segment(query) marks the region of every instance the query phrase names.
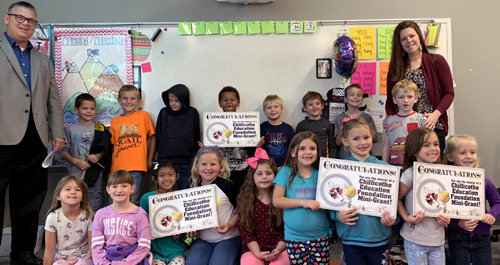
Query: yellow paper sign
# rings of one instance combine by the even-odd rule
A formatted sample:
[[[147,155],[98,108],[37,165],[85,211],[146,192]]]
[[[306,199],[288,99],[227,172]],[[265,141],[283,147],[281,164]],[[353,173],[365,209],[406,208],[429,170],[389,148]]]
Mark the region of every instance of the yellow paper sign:
[[[375,59],[375,27],[351,27],[350,30],[350,37],[353,39],[357,46],[357,54],[359,60],[371,60]]]

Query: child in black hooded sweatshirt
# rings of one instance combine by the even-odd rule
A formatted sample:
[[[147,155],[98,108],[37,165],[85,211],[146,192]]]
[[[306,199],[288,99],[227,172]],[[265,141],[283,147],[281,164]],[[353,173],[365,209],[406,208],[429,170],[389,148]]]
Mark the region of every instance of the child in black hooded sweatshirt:
[[[178,184],[178,189],[184,189],[189,187],[189,181],[192,159],[195,155],[198,149],[198,142],[200,139],[199,115],[197,109],[190,106],[190,98],[189,89],[183,84],[177,84],[162,93],[162,97],[166,107],[162,108],[158,116],[156,127],[156,143],[157,157],[158,161],[169,160],[173,162],[179,170],[180,174],[180,178]]]

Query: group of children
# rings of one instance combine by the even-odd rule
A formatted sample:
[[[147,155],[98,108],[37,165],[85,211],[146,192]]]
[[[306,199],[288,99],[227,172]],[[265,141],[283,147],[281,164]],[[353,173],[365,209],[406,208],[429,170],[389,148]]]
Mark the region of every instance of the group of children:
[[[370,154],[376,135],[373,119],[358,109],[363,99],[361,87],[352,85],[345,89],[346,114],[333,125],[320,117],[324,104],[320,93],[308,92],[303,99],[303,108],[309,117],[297,125],[296,131],[280,119],[283,109],[282,100],[274,94],[265,98],[263,108],[268,120],[260,125],[262,137],[257,148],[222,148],[201,145],[198,113],[189,103],[189,91],[185,85],[176,85],[162,94],[166,107],[159,113],[156,130],[146,112],[138,110],[139,94],[135,87],[126,85],[120,89],[118,99],[124,113],[111,121],[111,136],[106,134],[103,126],[92,121],[95,111],[95,101],[87,96],[79,95],[74,105],[80,121],[68,128],[68,143],[63,157],[70,163],[71,175],[59,180],[46,223],[46,244],[43,264],[238,264],[318,264],[329,264],[329,239],[332,233],[331,220],[341,240],[346,264],[389,264],[388,241],[392,227],[397,221],[386,211],[379,217],[360,215],[356,209],[329,211],[321,209],[315,199],[320,156],[339,157],[358,162],[403,165],[399,192],[398,213],[404,221],[401,231],[409,264],[444,264],[445,225],[449,227],[448,243],[455,264],[470,264],[486,264],[491,255],[488,238],[489,230],[500,214],[500,198],[490,179],[486,178],[486,197],[492,209],[480,220],[452,220],[444,214],[432,219],[422,212],[412,213],[413,162],[440,163],[441,152],[436,133],[421,127],[421,117],[412,110],[417,95],[411,83],[401,81],[393,90],[395,103],[399,106],[399,114],[388,118],[383,162]],[[151,240],[148,216],[150,196],[185,188],[212,184],[216,186],[218,227]],[[478,167],[477,144],[470,136],[451,136],[444,156],[451,165]],[[224,87],[219,94],[219,106],[226,112],[235,112],[240,104],[239,92],[234,87]],[[159,162],[154,171],[155,190],[137,198],[143,173],[151,168],[155,152]],[[99,193],[109,167],[104,158],[111,153],[111,174],[107,177],[106,190],[112,200],[112,204],[101,209],[102,201],[90,200],[89,195]],[[187,239],[195,239],[185,257]],[[113,149],[99,145],[107,141],[113,143]],[[342,153],[335,152],[337,145],[342,145]]]

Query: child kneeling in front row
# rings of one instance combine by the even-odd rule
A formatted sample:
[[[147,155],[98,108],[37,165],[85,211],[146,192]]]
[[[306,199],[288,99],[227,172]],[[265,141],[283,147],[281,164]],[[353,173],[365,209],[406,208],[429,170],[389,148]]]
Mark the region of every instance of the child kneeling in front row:
[[[106,190],[113,201],[111,205],[97,211],[93,224],[92,235],[92,254],[94,265],[107,265],[111,264],[116,265],[120,264],[127,265],[137,264],[144,265],[151,265],[152,257],[150,250],[151,240],[150,224],[146,212],[141,208],[137,206],[130,201],[135,188],[134,182],[131,175],[126,170],[119,170],[109,174]]]
[[[339,211],[330,211],[331,218],[336,221],[337,232],[342,241],[346,264],[351,265],[374,264],[389,264],[388,240],[391,233],[391,227],[395,222],[388,211],[383,212],[381,217],[370,216],[366,215],[358,215],[357,208]],[[369,155],[372,148],[372,141],[374,133],[368,123],[363,118],[354,118],[344,122],[340,133],[343,145],[350,149],[351,156],[345,160],[370,163],[388,165],[387,163]]]

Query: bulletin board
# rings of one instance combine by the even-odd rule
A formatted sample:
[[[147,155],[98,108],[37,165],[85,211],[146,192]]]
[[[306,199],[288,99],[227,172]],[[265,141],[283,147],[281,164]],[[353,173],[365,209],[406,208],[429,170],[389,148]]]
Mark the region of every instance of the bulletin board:
[[[298,34],[249,34],[179,35],[178,23],[138,24],[130,27],[132,34],[134,77],[134,84],[141,87],[143,108],[150,113],[154,121],[164,104],[161,97],[161,93],[177,83],[184,83],[191,91],[191,105],[198,109],[199,113],[219,111],[217,95],[223,86],[232,86],[238,89],[241,97],[240,111],[261,111],[262,122],[266,118],[262,110],[262,102],[267,94],[277,94],[283,99],[284,109],[282,120],[294,126],[307,115],[301,110],[302,104],[301,99],[307,91],[317,91],[325,97],[328,90],[337,87],[346,87],[351,83],[336,73],[332,64],[332,78],[320,79],[316,78],[316,59],[333,57],[333,42],[343,34],[351,35],[357,28],[369,27],[374,29],[375,58],[357,61],[359,69],[375,70],[375,82],[374,93],[365,99],[366,111],[380,121],[385,113],[384,107],[386,95],[380,95],[379,84],[380,80],[379,69],[381,62],[388,62],[390,58],[378,59],[378,42],[377,36],[379,28],[397,25],[402,19],[379,20],[317,21],[317,32]],[[428,24],[441,23],[439,34],[439,48],[429,48],[430,52],[443,55],[452,69],[451,28],[451,19],[446,18],[438,19],[410,19],[418,22],[425,32]],[[449,108],[450,123],[450,133],[453,133],[453,107]],[[150,39],[157,34],[154,42]]]

